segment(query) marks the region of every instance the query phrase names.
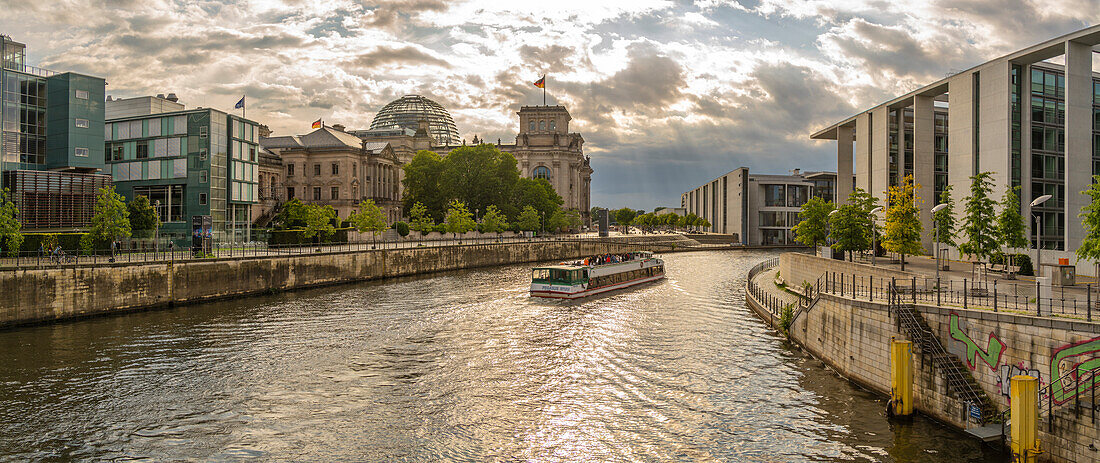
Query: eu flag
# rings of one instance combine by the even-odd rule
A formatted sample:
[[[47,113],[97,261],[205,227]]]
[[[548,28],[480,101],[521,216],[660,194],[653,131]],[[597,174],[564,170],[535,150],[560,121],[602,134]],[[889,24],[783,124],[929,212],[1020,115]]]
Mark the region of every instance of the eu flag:
[[[244,109],[245,107],[245,98],[243,95],[242,97],[236,104],[234,108],[235,109]]]

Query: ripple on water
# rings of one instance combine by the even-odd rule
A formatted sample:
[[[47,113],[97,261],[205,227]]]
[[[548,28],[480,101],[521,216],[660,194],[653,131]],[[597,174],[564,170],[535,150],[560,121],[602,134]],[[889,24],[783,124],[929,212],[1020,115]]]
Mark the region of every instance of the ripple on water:
[[[0,398],[0,461],[51,459],[477,461],[493,460],[570,461],[996,461],[952,431],[917,418],[911,425],[890,425],[883,416],[882,400],[852,387],[818,362],[792,350],[744,306],[743,274],[766,254],[734,252],[707,252],[667,255],[668,278],[661,282],[584,301],[560,302],[530,299],[526,292],[529,266],[510,266],[291,293],[8,331],[0,340]]]

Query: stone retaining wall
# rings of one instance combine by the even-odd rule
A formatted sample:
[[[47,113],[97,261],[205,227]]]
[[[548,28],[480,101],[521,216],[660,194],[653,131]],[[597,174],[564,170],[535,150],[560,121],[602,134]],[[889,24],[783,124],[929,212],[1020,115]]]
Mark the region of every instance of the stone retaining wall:
[[[338,252],[323,254],[181,261],[174,263],[87,265],[0,271],[0,326],[39,322],[129,310],[187,303],[281,290],[470,268],[532,262],[554,261],[598,254],[622,252],[640,249],[637,244],[594,241],[550,241],[544,242],[409,248],[403,249]]]
[[[816,255],[800,253],[784,253],[780,261],[780,278],[791,287],[801,287],[804,282],[814,283],[820,277],[827,272],[833,272],[864,277],[872,276],[876,279],[884,279],[897,278],[901,280],[907,280],[917,275],[910,272],[904,272],[877,267],[864,264],[817,257]]]

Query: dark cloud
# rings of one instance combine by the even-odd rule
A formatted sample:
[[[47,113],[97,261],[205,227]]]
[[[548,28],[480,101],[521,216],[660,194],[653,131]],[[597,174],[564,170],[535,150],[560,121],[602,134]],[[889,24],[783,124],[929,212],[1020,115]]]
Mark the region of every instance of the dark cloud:
[[[523,62],[545,72],[563,72],[580,68],[585,68],[593,65],[587,55],[581,51],[571,47],[554,44],[537,46],[527,45],[521,46],[518,51]]]
[[[405,21],[415,18],[420,12],[440,12],[448,10],[448,2],[444,0],[395,0],[397,1],[364,2],[364,6],[369,13],[364,19],[365,24],[372,27],[398,29],[408,25]]]
[[[422,50],[413,46],[389,47],[381,46],[369,52],[360,54],[348,62],[351,65],[364,68],[373,68],[390,64],[407,65],[427,65],[445,67],[450,67],[449,63]]]

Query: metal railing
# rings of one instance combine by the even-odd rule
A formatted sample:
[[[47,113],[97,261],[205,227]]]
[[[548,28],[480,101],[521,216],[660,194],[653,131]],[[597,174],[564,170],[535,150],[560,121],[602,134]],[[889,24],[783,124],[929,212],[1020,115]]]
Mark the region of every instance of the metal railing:
[[[1013,312],[1033,315],[1069,317],[1092,321],[1094,311],[1100,308],[1100,298],[1095,297],[1093,284],[1068,288],[1063,286],[1050,288],[1050,296],[1038,297],[1043,292],[1036,283],[1005,284],[995,280],[991,282],[980,280],[976,282],[968,279],[942,279],[914,277],[906,280],[898,280],[896,291],[911,302],[947,307]],[[889,301],[888,293],[891,282],[887,278],[827,271],[822,277],[823,291],[840,296],[871,301]]]

